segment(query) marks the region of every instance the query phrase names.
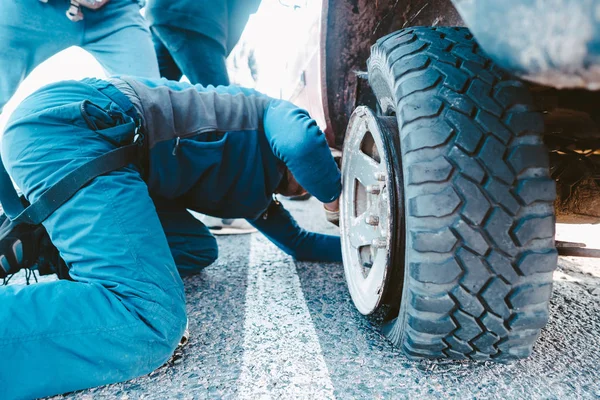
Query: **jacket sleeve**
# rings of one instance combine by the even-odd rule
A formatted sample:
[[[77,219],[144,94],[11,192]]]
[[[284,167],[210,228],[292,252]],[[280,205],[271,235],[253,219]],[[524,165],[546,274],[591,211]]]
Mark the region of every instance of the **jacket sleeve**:
[[[309,232],[298,226],[296,222],[289,212],[279,202],[272,202],[267,211],[266,218],[261,217],[257,219],[248,221],[284,252],[300,261],[342,262],[340,236],[327,235]]]
[[[341,192],[341,176],[327,143],[325,136],[316,123],[305,110],[301,109],[286,101],[277,100],[271,102],[265,111],[264,128],[266,136],[275,155],[284,162],[298,182],[310,193],[323,203],[330,202],[338,198]]]

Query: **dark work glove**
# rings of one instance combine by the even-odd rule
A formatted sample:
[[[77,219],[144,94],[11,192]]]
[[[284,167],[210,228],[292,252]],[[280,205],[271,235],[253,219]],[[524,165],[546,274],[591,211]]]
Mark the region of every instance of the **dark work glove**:
[[[48,275],[56,272],[60,279],[69,279],[68,270],[58,251],[51,241],[43,225],[15,224],[8,219],[4,213],[0,213],[0,279],[4,279],[18,272],[22,269],[38,269],[39,275]]]

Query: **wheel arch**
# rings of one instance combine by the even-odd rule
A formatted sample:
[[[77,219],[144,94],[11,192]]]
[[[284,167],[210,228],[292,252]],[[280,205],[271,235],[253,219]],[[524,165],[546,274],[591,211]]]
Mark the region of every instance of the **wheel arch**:
[[[321,93],[326,123],[326,132],[330,146],[341,150],[346,128],[351,114],[358,105],[365,104],[375,106],[366,78],[366,62],[370,54],[371,45],[380,38],[408,26],[464,26],[462,19],[450,0],[324,0],[321,19],[321,43],[320,47]]]

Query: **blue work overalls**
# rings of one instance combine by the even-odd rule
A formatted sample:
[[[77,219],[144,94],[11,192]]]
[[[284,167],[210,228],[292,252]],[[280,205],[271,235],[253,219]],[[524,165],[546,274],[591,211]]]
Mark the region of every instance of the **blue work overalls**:
[[[2,142],[2,158],[12,178],[31,202],[74,168],[133,140],[134,132],[118,129],[134,111],[142,117],[144,140],[148,155],[143,161],[96,178],[78,192],[43,222],[69,268],[72,280],[29,285],[0,287],[0,399],[34,398],[121,381],[151,372],[170,357],[184,330],[186,319],[183,286],[177,268],[183,273],[195,273],[217,258],[216,243],[204,225],[190,215],[186,208],[221,217],[245,217],[285,251],[300,259],[341,261],[340,237],[310,233],[299,228],[285,209],[271,204],[271,196],[282,176],[282,169],[285,165],[308,190],[322,201],[332,201],[340,195],[340,176],[321,131],[303,110],[252,91],[232,87],[206,88],[182,83],[124,78],[112,84],[98,80],[71,81],[49,85],[26,99],[12,115]]]
[[[149,0],[146,10],[146,17],[150,24],[161,76],[171,80],[179,80],[184,74],[193,84],[212,85],[229,85],[229,79],[226,64],[226,59],[238,41],[251,14],[258,9],[261,0]]]
[[[112,0],[98,10],[82,9],[84,20],[73,23],[64,15],[69,6],[69,0],[50,0],[46,3],[36,0],[0,0],[0,112],[18,88],[21,82],[42,62],[61,51],[72,46],[79,46],[94,56],[109,74],[123,74],[155,78],[159,77],[158,65],[147,23],[141,15],[138,2],[131,0]]]

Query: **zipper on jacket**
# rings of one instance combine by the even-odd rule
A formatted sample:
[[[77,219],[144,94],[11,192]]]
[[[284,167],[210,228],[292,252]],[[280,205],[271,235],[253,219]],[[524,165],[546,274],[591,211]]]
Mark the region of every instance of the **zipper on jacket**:
[[[176,141],[172,152],[173,157],[174,155],[175,157],[179,148],[180,142],[180,137],[176,137]]]

